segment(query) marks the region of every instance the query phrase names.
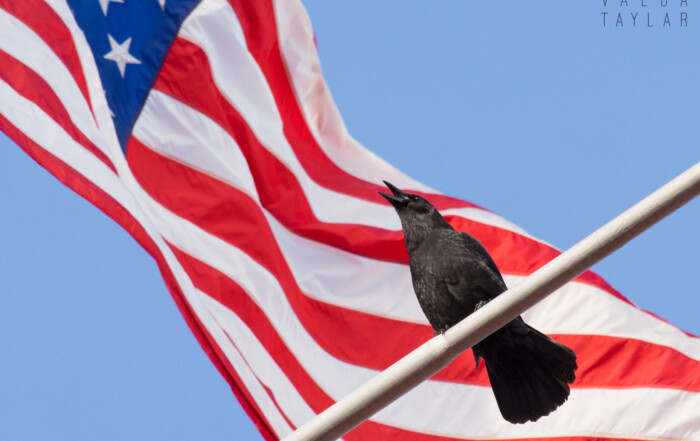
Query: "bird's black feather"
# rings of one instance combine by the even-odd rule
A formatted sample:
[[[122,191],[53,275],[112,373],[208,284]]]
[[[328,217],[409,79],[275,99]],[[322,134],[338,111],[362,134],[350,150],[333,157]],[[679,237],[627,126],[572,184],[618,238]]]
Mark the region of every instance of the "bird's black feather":
[[[436,333],[442,333],[507,289],[502,277],[495,263],[481,244],[472,236],[455,230],[428,201],[419,196],[405,192],[385,181],[392,194],[381,193],[395,208],[400,218],[409,255],[410,267],[414,289],[421,307]],[[569,384],[575,380],[576,356],[572,350],[526,324],[518,317],[473,347],[476,360],[484,359],[496,401],[503,417],[512,424],[534,421],[551,412],[565,402],[569,395]]]

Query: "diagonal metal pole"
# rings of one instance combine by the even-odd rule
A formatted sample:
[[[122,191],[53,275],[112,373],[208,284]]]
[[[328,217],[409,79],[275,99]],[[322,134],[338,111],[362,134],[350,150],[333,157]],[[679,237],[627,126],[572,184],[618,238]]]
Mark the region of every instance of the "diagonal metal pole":
[[[554,259],[515,286],[493,300],[453,327],[444,334],[436,336],[315,417],[287,437],[283,441],[335,440],[346,433],[450,363],[456,356],[471,347],[550,294],[698,195],[700,191],[700,162],[689,169]]]

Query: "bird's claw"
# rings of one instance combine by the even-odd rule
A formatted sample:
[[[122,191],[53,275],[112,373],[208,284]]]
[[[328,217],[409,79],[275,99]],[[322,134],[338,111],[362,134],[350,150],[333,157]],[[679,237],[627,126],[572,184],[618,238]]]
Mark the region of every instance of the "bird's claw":
[[[448,328],[446,327],[444,328],[439,330],[435,330],[433,334],[435,336],[439,335],[443,335],[447,330]]]
[[[475,362],[476,368],[474,369],[478,371],[479,367],[480,367],[480,363],[483,357],[475,355]]]

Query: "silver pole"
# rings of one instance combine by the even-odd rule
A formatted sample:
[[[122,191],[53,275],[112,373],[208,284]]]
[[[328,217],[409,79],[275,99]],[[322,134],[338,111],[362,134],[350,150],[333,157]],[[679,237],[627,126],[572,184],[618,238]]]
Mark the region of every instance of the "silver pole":
[[[528,277],[450,329],[445,334],[436,336],[312,419],[282,441],[334,440],[340,437],[398,398],[448,364],[458,355],[498,329],[560,287],[695,197],[700,193],[700,162],[689,169],[548,263]]]

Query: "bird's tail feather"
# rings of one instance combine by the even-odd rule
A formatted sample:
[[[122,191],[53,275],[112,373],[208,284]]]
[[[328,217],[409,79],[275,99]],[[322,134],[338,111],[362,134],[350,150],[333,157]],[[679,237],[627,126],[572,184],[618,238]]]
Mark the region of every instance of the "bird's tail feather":
[[[504,419],[512,423],[522,423],[536,420],[554,410],[566,401],[570,393],[569,384],[575,380],[576,356],[572,350],[533,328],[520,321],[516,330],[510,330],[504,344],[504,335],[500,331],[485,340],[475,348],[484,359],[491,384],[499,409]]]

